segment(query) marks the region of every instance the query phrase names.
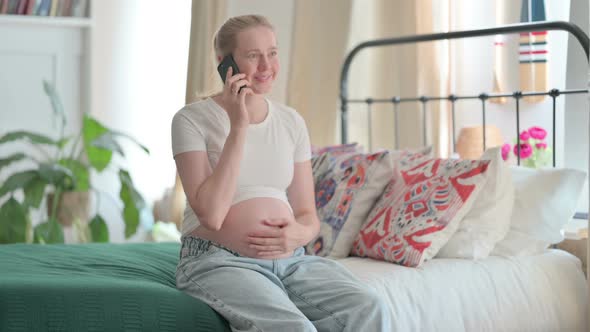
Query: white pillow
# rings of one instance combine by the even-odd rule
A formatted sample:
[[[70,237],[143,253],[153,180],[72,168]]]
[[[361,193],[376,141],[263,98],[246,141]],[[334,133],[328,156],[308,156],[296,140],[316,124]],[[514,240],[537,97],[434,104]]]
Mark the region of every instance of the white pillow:
[[[503,160],[501,154],[501,148],[494,148],[486,150],[480,160],[491,160],[488,169],[485,184],[470,210],[461,221],[458,229],[449,240],[441,249],[435,257],[439,258],[451,258],[482,259],[487,257],[497,243],[505,237],[509,229],[514,199],[514,188],[509,167]]]
[[[572,169],[533,169],[521,167],[511,167],[512,176],[515,188],[515,198],[510,229],[506,237],[496,245],[491,255],[508,256],[518,256],[535,254],[541,252],[553,244],[561,242],[563,238],[562,229],[575,213],[586,176],[585,172]]]

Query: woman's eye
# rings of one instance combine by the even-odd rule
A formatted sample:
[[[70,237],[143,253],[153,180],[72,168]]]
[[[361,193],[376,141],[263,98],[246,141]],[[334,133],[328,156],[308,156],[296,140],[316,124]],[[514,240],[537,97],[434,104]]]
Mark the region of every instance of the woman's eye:
[[[256,59],[257,55],[255,54],[249,54],[248,57],[248,59]]]
[[[275,56],[279,53],[276,51],[271,51],[270,54],[270,56],[274,57]]]

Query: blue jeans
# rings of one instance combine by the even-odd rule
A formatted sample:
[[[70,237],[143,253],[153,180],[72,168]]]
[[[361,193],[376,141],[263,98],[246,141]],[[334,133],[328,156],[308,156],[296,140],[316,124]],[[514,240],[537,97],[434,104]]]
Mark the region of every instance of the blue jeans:
[[[177,288],[182,291],[205,302],[228,321],[233,331],[369,331],[388,331],[391,327],[391,316],[392,310],[380,296],[372,289],[367,287],[342,265],[332,260],[320,257],[304,255],[304,248],[298,248],[291,257],[279,259],[260,259],[244,257],[235,252],[207,240],[187,236],[183,240],[180,259],[176,273]]]

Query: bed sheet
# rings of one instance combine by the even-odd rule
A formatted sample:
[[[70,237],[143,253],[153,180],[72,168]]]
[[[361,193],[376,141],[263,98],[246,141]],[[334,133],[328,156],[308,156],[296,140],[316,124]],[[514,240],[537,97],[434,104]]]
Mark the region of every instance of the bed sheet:
[[[556,249],[550,249],[542,254],[522,257],[507,257],[491,256],[483,260],[476,261],[461,259],[434,259],[417,268],[410,268],[367,258],[349,257],[338,260],[361,279],[386,297],[394,313],[391,331],[587,331],[588,317],[588,287],[578,258],[564,251]]]

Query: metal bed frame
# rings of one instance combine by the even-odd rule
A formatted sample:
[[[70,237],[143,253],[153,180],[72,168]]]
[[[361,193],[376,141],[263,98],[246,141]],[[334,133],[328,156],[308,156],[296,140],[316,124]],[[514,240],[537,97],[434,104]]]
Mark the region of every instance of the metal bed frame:
[[[375,103],[392,103],[393,107],[395,127],[395,148],[399,149],[398,128],[399,130],[398,114],[400,104],[408,102],[420,102],[422,115],[422,139],[425,146],[427,144],[426,133],[427,129],[426,122],[426,114],[428,102],[435,101],[448,100],[451,104],[452,119],[453,153],[455,149],[455,105],[459,100],[477,99],[481,101],[482,122],[483,126],[483,148],[486,149],[486,103],[487,99],[508,97],[515,99],[516,137],[519,137],[520,129],[520,100],[524,97],[545,95],[551,97],[553,102],[552,115],[553,167],[556,167],[556,150],[555,146],[556,120],[556,98],[562,95],[575,94],[588,94],[588,89],[577,89],[563,90],[553,89],[549,91],[532,91],[528,92],[516,91],[512,93],[494,94],[482,93],[478,95],[460,96],[452,94],[447,96],[429,96],[407,97],[394,96],[389,98],[348,99],[348,75],[351,64],[356,55],[362,50],[368,48],[432,41],[477,37],[493,35],[531,32],[553,30],[560,30],[569,32],[576,38],[584,50],[587,60],[589,60],[589,37],[576,25],[568,22],[560,21],[546,21],[542,22],[514,24],[491,28],[430,34],[371,40],[361,43],[349,52],[342,67],[340,82],[341,120],[341,140],[343,144],[348,143],[348,104],[366,104],[368,120],[368,139],[369,151],[372,150],[372,138],[371,106]],[[578,213],[573,218],[586,220],[590,230],[590,221],[588,213]],[[518,145],[517,164],[520,165],[520,145]],[[590,177],[590,163],[589,161],[588,173]],[[587,271],[590,276],[590,263]],[[590,143],[588,157],[590,161]],[[588,241],[590,252],[590,237]]]

